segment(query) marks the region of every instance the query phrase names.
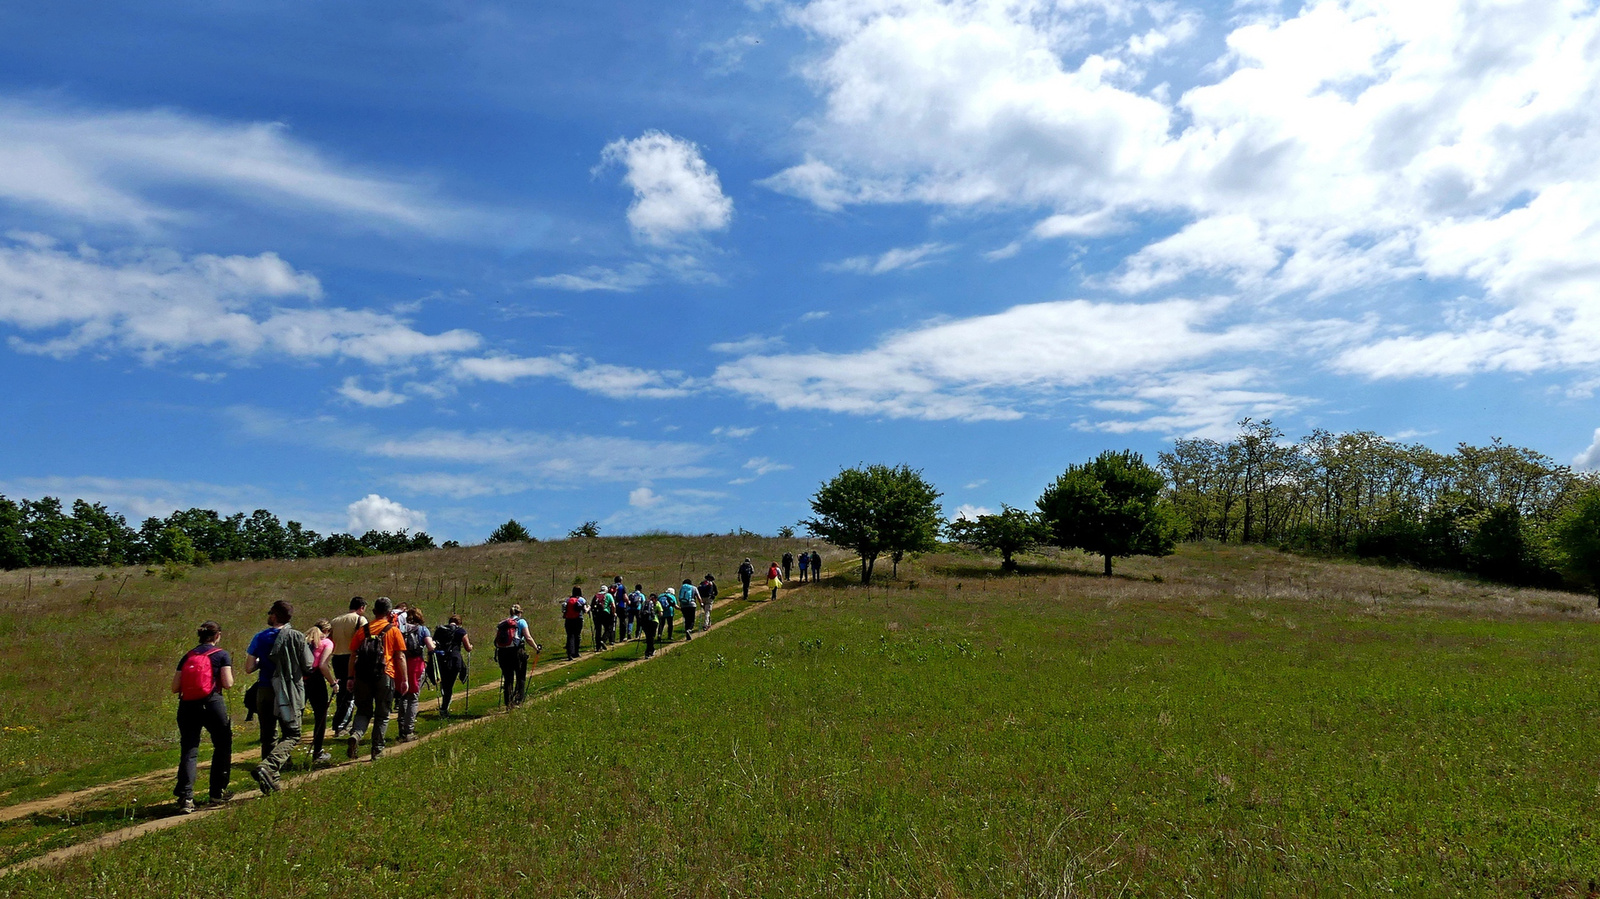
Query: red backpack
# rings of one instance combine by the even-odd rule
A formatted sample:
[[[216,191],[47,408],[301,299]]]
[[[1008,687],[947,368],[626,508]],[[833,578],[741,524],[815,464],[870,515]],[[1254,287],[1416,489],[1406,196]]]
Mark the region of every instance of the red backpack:
[[[203,652],[196,650],[186,656],[180,669],[179,688],[180,699],[188,701],[208,699],[215,690],[214,668],[209,657],[220,649],[214,646]]]
[[[583,617],[582,606],[582,600],[578,597],[568,597],[564,607],[563,617],[566,619],[579,619]]]

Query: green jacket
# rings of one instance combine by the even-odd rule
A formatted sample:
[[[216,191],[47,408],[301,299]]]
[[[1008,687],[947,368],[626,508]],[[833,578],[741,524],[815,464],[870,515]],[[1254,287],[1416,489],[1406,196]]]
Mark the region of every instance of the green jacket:
[[[272,681],[277,716],[281,721],[299,724],[306,702],[305,677],[313,671],[314,657],[305,634],[285,625],[279,632],[268,655],[275,665]]]

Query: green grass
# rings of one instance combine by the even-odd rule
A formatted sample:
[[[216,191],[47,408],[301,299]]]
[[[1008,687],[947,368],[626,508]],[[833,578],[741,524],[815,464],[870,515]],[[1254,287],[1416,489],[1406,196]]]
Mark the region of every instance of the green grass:
[[[1585,895],[1600,866],[1594,821],[1600,644],[1581,597],[1517,591],[1402,571],[1302,560],[1263,551],[1189,547],[1175,560],[1134,560],[1118,580],[1083,576],[1090,559],[1032,560],[1052,573],[1000,579],[974,557],[939,557],[911,567],[894,589],[830,586],[798,592],[681,650],[392,759],[45,871],[0,879],[0,895],[502,896],[748,895],[1117,896]]]

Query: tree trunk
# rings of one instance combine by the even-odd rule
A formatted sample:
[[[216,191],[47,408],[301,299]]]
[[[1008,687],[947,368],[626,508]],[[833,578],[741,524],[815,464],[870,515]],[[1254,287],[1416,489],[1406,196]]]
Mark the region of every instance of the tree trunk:
[[[1113,557],[1109,552],[1104,555],[1104,575],[1108,578],[1112,577],[1113,573]]]

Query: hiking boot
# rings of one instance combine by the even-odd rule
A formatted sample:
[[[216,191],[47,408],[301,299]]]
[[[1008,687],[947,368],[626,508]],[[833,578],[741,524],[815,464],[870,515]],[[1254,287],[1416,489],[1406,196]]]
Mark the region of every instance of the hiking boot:
[[[353,760],[358,757],[359,749],[359,741],[357,737],[353,736],[349,736],[346,741],[347,758]]]
[[[279,785],[275,782],[270,773],[261,767],[252,769],[251,775],[258,785],[260,790],[263,795],[269,795],[279,790]]]
[[[375,747],[371,750],[370,757],[371,761],[375,761],[381,758],[385,755],[385,749],[382,747]]]
[[[315,756],[313,763],[313,767],[321,767],[331,765],[332,761],[331,753],[324,751]]]
[[[192,798],[181,798],[176,801],[176,811],[180,814],[191,814],[197,810]]]
[[[212,794],[209,798],[209,804],[213,806],[218,806],[226,804],[232,800],[233,796],[232,791],[224,791],[223,793],[217,794]]]

